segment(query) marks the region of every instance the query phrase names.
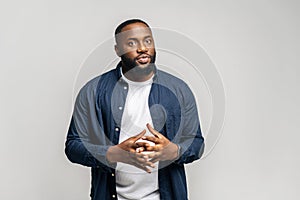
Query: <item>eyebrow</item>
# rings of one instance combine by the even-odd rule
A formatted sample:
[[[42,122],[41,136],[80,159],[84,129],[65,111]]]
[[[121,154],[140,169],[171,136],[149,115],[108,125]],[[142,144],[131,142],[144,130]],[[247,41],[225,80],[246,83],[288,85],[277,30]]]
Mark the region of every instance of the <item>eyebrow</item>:
[[[151,38],[153,37],[150,35],[146,36],[142,39]],[[139,40],[136,38],[127,38],[127,40]]]

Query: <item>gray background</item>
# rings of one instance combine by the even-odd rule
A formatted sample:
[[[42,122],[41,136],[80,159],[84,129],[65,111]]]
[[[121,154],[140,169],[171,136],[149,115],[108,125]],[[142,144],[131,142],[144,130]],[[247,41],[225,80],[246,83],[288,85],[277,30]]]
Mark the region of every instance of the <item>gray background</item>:
[[[190,200],[218,200],[223,199],[234,200],[299,199],[300,172],[299,141],[299,108],[297,104],[300,100],[299,87],[299,37],[300,33],[299,20],[299,2],[295,0],[255,0],[251,1],[235,0],[189,1],[118,1],[74,0],[43,0],[13,1],[0,2],[0,85],[1,89],[0,108],[1,134],[0,147],[1,153],[0,176],[0,199],[18,199],[45,200],[60,199],[87,200],[90,186],[90,176],[88,168],[72,164],[66,160],[63,152],[66,133],[72,110],[73,87],[82,62],[96,45],[111,37],[116,26],[125,19],[135,17],[142,18],[155,27],[161,27],[179,31],[187,35],[202,46],[216,65],[222,77],[226,92],[226,118],[222,136],[212,153],[204,159],[187,166],[188,173]]]

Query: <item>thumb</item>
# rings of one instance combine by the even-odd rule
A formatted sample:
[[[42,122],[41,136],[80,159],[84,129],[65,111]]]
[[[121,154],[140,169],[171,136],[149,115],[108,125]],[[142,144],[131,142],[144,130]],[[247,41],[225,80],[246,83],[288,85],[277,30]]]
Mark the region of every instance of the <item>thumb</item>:
[[[137,138],[135,140],[135,141],[139,140],[142,136],[143,137],[146,132],[145,128],[144,130],[140,132],[140,133],[133,137]]]
[[[159,138],[160,138],[160,136],[158,132],[148,123],[146,125],[149,131],[155,136]]]

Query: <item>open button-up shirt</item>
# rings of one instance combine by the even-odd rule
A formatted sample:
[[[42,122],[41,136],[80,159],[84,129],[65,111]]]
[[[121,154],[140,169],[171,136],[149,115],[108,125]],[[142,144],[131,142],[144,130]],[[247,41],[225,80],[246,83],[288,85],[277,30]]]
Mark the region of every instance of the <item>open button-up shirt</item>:
[[[118,144],[122,116],[126,98],[128,85],[122,78],[120,70],[121,64],[119,63],[116,68],[97,77],[88,82],[80,91],[77,97],[67,136],[65,147],[65,153],[70,161],[76,163],[86,166],[91,167],[92,180],[91,191],[90,195],[92,200],[104,200],[117,199],[115,173],[115,166],[107,162],[106,157],[106,152],[110,146]],[[158,174],[159,190],[161,200],[183,200],[187,199],[187,189],[184,165],[200,158],[204,148],[204,139],[201,133],[200,124],[195,100],[193,95],[187,84],[178,78],[160,70],[155,69],[155,74],[151,88],[148,101],[151,116],[154,128],[174,143],[180,147],[179,158],[174,161],[160,161]]]

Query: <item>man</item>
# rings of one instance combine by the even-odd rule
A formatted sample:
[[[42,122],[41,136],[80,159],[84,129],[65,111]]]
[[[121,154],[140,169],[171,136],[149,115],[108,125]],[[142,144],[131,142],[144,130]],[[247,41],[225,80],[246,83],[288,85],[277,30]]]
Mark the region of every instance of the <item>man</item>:
[[[149,25],[140,19],[132,19],[124,22],[118,26],[115,32],[115,50],[121,60],[116,68],[97,77],[88,82],[81,90],[77,98],[67,137],[65,152],[70,161],[91,167],[92,178],[91,199],[96,200],[112,199],[175,200],[182,200],[187,199],[187,190],[185,173],[183,164],[192,162],[201,156],[204,146],[204,140],[201,133],[196,104],[192,93],[188,86],[181,80],[156,68],[155,63],[156,54],[154,40]]]

